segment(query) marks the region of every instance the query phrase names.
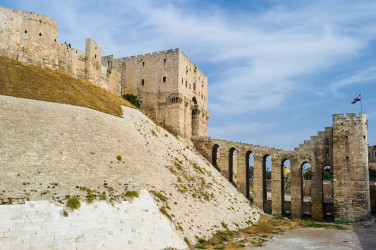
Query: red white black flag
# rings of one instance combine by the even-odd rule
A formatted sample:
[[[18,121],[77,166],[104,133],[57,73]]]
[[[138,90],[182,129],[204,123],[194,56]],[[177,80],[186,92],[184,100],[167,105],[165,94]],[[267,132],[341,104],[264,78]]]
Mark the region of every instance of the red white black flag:
[[[354,104],[359,101],[361,100],[361,94],[358,94],[360,95],[351,102],[353,104]]]

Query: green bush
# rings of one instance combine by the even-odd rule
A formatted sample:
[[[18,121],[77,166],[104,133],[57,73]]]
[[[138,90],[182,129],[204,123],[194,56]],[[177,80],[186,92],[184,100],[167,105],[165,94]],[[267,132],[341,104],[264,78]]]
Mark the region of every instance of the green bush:
[[[140,101],[138,100],[136,95],[130,94],[126,94],[122,96],[124,97],[123,98],[127,100],[131,103],[138,108],[140,107]]]
[[[136,197],[138,198],[139,197],[139,193],[136,191],[127,191],[125,195],[125,196],[133,198]]]
[[[77,196],[74,196],[70,197],[67,203],[67,207],[71,208],[73,210],[78,209],[80,206],[80,202]]]

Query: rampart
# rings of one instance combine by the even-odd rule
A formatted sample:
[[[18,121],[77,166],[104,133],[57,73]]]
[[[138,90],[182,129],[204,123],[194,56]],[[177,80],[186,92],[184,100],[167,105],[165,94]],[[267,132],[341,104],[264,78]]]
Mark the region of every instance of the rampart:
[[[70,44],[64,43],[58,41],[58,29],[57,22],[52,18],[32,12],[25,12],[11,9],[0,6],[0,54],[25,63],[40,65],[43,67],[47,67],[65,72],[77,78],[87,80],[110,91],[120,95],[120,74],[114,70],[109,70],[101,65],[101,46],[91,39],[86,39],[86,48],[85,52],[72,48]]]
[[[0,7],[0,54],[25,63],[40,65],[65,72],[75,77],[89,81],[121,96],[125,94],[132,94],[137,96],[141,103],[141,108],[145,113],[170,131],[185,138],[207,135],[207,121],[209,117],[207,110],[207,78],[198,68],[180,49],[170,50],[123,58],[118,59],[115,55],[101,57],[101,46],[89,37],[86,41],[85,53],[74,48],[69,44],[58,41],[58,29],[56,21],[49,17],[30,12],[26,12]]]

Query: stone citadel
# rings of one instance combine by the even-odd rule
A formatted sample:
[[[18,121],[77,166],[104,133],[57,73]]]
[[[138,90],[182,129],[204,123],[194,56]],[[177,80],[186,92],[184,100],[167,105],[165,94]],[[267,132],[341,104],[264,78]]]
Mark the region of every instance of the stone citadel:
[[[207,94],[208,79],[189,58],[179,49],[117,59],[114,55],[102,57],[100,45],[91,39],[87,39],[85,52],[80,51],[67,44],[58,41],[57,22],[51,18],[39,14],[14,10],[0,7],[0,54],[25,63],[35,64],[65,72],[75,77],[87,80],[121,96],[127,93],[137,95],[141,103],[141,109],[149,116],[176,134],[192,140],[198,151],[206,158],[249,199],[249,156],[253,153],[254,161],[253,201],[256,205],[277,216],[290,214],[294,217],[302,217],[306,212],[315,219],[323,219],[328,216],[336,220],[364,220],[370,216],[370,195],[368,169],[367,119],[365,113],[333,116],[333,126],[327,128],[301,145],[293,151],[285,151],[248,144],[220,140],[207,137],[207,121],[209,117],[207,110]],[[305,204],[302,197],[302,165],[309,163],[312,169],[312,198],[310,204]],[[331,202],[325,202],[323,195],[323,169],[329,165],[333,171],[334,196]],[[288,159],[291,163],[291,199],[290,203],[284,199],[283,184],[283,166]],[[267,198],[266,183],[266,160],[270,155],[272,159],[272,192],[271,199]],[[217,155],[221,160],[217,165]]]
[[[65,72],[75,77],[89,81],[121,96],[125,93],[137,95],[142,103],[141,108],[145,113],[174,133],[188,139],[193,135],[206,136],[207,132],[207,121],[209,117],[207,110],[207,78],[189,58],[179,49],[171,50],[119,59],[114,56],[108,56],[102,57],[100,45],[90,38],[86,40],[86,46],[85,53],[66,44],[58,41],[58,31],[57,22],[49,17],[35,13],[21,11],[0,7],[0,54],[22,62],[40,65]]]

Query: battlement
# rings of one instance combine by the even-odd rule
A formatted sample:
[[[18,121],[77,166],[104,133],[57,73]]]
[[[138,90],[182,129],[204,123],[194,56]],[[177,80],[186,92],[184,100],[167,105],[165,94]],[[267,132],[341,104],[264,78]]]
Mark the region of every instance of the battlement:
[[[353,122],[366,121],[366,113],[362,112],[364,113],[359,113],[359,115],[358,117],[356,113],[347,113],[346,116],[346,118],[344,114],[334,114],[333,117],[333,123],[337,123],[341,122],[346,123]]]
[[[119,58],[124,60],[129,59],[141,59],[146,58],[153,57],[157,55],[165,55],[170,56],[177,55],[181,52],[180,48],[175,48],[177,49],[172,49],[155,52],[142,54],[127,57]]]
[[[5,16],[8,15],[12,15],[21,17],[21,15],[23,19],[28,19],[36,21],[38,21],[41,23],[49,24],[50,25],[57,29],[57,22],[53,18],[40,14],[32,12],[23,11],[12,9],[6,7],[0,6],[0,13]]]

